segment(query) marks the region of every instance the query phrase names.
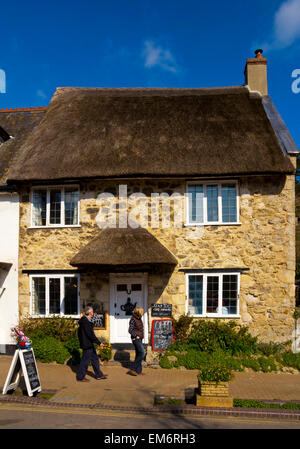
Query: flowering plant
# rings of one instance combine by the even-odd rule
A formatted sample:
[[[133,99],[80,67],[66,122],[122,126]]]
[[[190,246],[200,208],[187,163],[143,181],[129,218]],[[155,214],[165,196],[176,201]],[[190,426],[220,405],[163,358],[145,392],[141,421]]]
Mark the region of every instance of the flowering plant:
[[[100,360],[105,361],[105,360],[108,361],[111,359],[112,353],[112,349],[110,344],[108,343],[103,343],[103,342],[98,346],[97,351],[97,353],[100,359]]]
[[[204,366],[199,369],[198,379],[201,381],[217,382],[226,382],[230,381],[233,377],[233,375],[230,369],[228,369],[225,365],[215,363],[217,364],[211,364],[207,366]]]

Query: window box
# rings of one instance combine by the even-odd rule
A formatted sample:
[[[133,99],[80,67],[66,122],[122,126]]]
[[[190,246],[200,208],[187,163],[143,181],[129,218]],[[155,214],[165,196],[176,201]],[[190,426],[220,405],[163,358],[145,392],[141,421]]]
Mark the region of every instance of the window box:
[[[187,183],[186,206],[186,226],[205,225],[235,225],[240,224],[239,219],[239,203],[238,184],[236,180],[234,181],[196,182],[191,182]]]
[[[42,187],[33,187],[31,195],[31,228],[52,227],[68,227],[79,226],[79,190],[78,186],[71,186]]]
[[[55,315],[77,318],[80,317],[80,310],[79,293],[80,279],[78,274],[52,274],[46,275],[30,275],[30,294],[31,298],[30,305],[30,313],[32,317],[47,317]]]
[[[235,318],[239,317],[239,301],[240,279],[240,273],[231,272],[229,273],[219,273],[190,273],[186,275],[186,287],[187,295],[186,312],[195,317],[209,317],[216,318],[220,317],[225,318]]]

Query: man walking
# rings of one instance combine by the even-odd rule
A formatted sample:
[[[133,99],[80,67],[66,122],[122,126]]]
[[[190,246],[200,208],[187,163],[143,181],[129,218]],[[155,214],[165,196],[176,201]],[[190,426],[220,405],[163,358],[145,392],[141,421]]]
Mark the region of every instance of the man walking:
[[[99,359],[94,346],[94,343],[101,344],[94,332],[93,325],[91,320],[93,316],[94,312],[92,307],[89,306],[85,308],[85,315],[80,318],[79,323],[78,336],[81,347],[83,351],[82,358],[80,362],[79,369],[77,375],[77,380],[83,382],[90,382],[85,376],[90,362],[91,362],[94,370],[95,374],[97,380],[102,379],[106,379],[108,375],[104,375],[100,369]]]

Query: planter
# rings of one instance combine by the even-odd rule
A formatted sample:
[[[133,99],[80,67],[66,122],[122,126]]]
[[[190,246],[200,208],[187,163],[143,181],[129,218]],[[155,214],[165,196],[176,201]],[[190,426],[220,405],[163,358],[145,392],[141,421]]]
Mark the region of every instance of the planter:
[[[220,382],[204,381],[200,381],[198,378],[198,389],[199,393],[201,396],[210,397],[228,397],[229,395],[229,382]]]
[[[218,382],[200,381],[198,378],[198,394],[196,394],[196,406],[211,407],[233,407],[233,399],[229,395],[229,382]]]

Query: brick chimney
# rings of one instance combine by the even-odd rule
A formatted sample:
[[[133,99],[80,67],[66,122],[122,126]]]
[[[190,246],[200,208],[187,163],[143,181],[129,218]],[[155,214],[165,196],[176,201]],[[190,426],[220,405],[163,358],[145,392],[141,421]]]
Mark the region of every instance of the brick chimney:
[[[245,84],[248,85],[251,91],[257,91],[264,95],[268,95],[267,82],[267,59],[262,56],[263,50],[258,48],[255,52],[256,58],[248,58],[246,64],[244,72],[245,78]]]

